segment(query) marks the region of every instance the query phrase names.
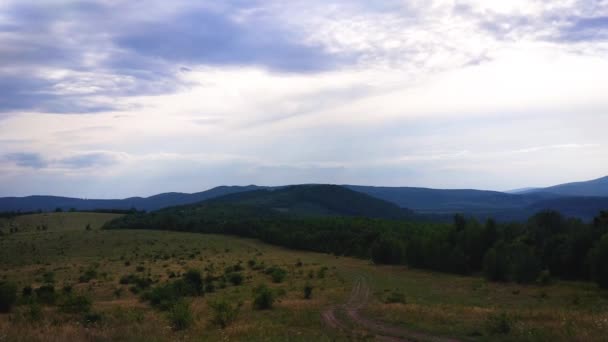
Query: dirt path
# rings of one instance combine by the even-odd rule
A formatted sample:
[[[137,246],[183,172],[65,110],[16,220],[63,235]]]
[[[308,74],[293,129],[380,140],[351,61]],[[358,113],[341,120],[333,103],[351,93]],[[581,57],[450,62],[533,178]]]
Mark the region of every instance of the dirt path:
[[[361,315],[359,311],[367,305],[370,299],[370,289],[365,278],[360,275],[355,282],[349,298],[345,304],[332,306],[326,309],[322,314],[322,318],[325,323],[332,328],[353,337],[375,336],[377,341],[413,341],[458,342],[460,341],[455,339],[439,337],[423,333],[417,332],[401,327],[394,326],[381,322],[375,321]],[[344,313],[345,318],[340,319],[337,313]]]

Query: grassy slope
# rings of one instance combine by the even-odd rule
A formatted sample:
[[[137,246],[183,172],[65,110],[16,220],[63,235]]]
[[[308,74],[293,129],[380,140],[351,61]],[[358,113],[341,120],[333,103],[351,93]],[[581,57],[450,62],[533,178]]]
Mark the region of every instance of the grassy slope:
[[[547,287],[492,284],[475,277],[463,277],[412,270],[401,267],[378,267],[366,261],[283,249],[251,240],[224,236],[141,230],[84,231],[84,225],[94,217],[89,214],[66,213],[19,218],[20,222],[34,223],[39,219],[62,223],[51,226],[46,232],[29,231],[0,238],[0,276],[16,281],[21,286],[40,283],[42,274],[53,270],[58,288],[65,283],[76,283],[80,274],[89,267],[97,267],[100,277],[87,284],[76,284],[75,291],[88,294],[94,299],[94,311],[103,312],[106,318],[103,325],[87,328],[49,308],[45,308],[43,322],[34,323],[18,320],[19,314],[0,315],[0,335],[10,341],[41,340],[144,340],[148,341],[197,340],[299,341],[345,339],[323,325],[319,316],[320,311],[330,305],[343,302],[349,295],[352,278],[364,276],[369,280],[376,298],[365,311],[371,317],[437,334],[450,335],[473,340],[488,340],[488,336],[472,337],[477,333],[485,334],[484,323],[489,313],[506,311],[513,319],[513,333],[502,337],[492,336],[491,340],[603,340],[608,330],[608,298],[591,284],[561,282]],[[244,261],[246,280],[243,286],[232,286],[193,300],[193,309],[198,319],[194,327],[185,332],[172,332],[164,315],[150,308],[117,281],[123,275],[135,273],[136,266],[143,265],[152,278],[165,282],[169,271],[182,272],[190,268],[214,267],[218,272],[239,261]],[[236,323],[224,331],[208,324],[210,313],[206,302],[221,296],[235,302],[242,300],[245,304]],[[261,282],[286,292],[274,310],[260,312],[251,310],[250,300],[252,288]],[[269,265],[279,265],[290,271],[284,283],[272,284],[268,276],[245,266],[250,258]],[[395,289],[405,292],[406,304],[384,304],[379,300]],[[307,281],[315,287],[312,301],[302,300],[302,288]],[[316,272],[323,266],[329,267],[326,277],[309,279],[308,272]],[[94,228],[112,216],[97,215]],[[121,287],[125,289],[119,299],[112,292]],[[294,266],[299,259],[304,263],[302,267]]]

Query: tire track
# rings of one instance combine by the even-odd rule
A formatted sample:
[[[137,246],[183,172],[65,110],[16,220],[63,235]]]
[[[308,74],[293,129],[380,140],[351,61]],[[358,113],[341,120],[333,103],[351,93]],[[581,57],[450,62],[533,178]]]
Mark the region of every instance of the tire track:
[[[369,303],[371,291],[364,276],[359,276],[355,281],[348,300],[345,304],[332,306],[323,311],[321,315],[324,322],[333,329],[354,337],[365,335],[373,335],[379,341],[401,342],[410,341],[459,342],[459,340],[455,339],[439,337],[424,333],[417,332],[401,327],[394,326],[381,322],[376,321],[362,316],[359,311]],[[341,321],[337,316],[337,312],[344,312],[348,322]],[[359,328],[368,333],[363,335]],[[356,326],[358,329],[353,328],[352,325]]]

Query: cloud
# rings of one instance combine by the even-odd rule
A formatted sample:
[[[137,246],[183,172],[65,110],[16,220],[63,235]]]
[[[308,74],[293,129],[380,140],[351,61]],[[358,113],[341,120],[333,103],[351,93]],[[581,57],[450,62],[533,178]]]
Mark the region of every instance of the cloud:
[[[14,153],[6,154],[3,158],[7,161],[15,163],[17,166],[30,168],[39,169],[46,167],[47,163],[41,155],[36,153],[27,153],[21,152],[23,153]]]
[[[155,95],[174,92],[189,85],[181,80],[181,73],[188,73],[191,66],[201,65],[220,66],[256,66],[280,72],[307,73],[334,69],[355,62],[356,56],[331,53],[321,44],[308,41],[300,32],[291,29],[270,13],[256,10],[259,3],[234,1],[214,6],[202,3],[178,2],[169,7],[159,0],[144,3],[117,3],[88,1],[80,3],[67,2],[57,3],[41,2],[31,3],[13,2],[6,5],[4,18],[0,16],[0,66],[0,92],[0,112],[31,111],[59,113],[86,113],[125,109],[117,99],[143,95]]]
[[[105,167],[118,163],[123,154],[110,152],[93,152],[77,153],[67,156],[56,158],[46,157],[38,153],[20,152],[4,154],[4,160],[14,164],[19,167],[29,168],[38,170],[45,169],[60,169],[75,170],[96,167]]]

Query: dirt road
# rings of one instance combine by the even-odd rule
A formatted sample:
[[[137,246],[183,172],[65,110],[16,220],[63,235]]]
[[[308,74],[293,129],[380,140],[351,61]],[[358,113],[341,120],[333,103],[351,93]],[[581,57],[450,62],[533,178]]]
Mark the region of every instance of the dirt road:
[[[401,327],[394,326],[362,316],[360,312],[368,303],[370,299],[370,289],[367,281],[364,276],[359,276],[355,281],[351,293],[347,302],[341,305],[337,305],[327,308],[322,314],[322,318],[325,323],[332,328],[341,332],[353,338],[360,339],[367,337],[374,337],[379,341],[423,341],[446,342],[458,342],[460,340],[435,336],[429,334],[417,332]]]

